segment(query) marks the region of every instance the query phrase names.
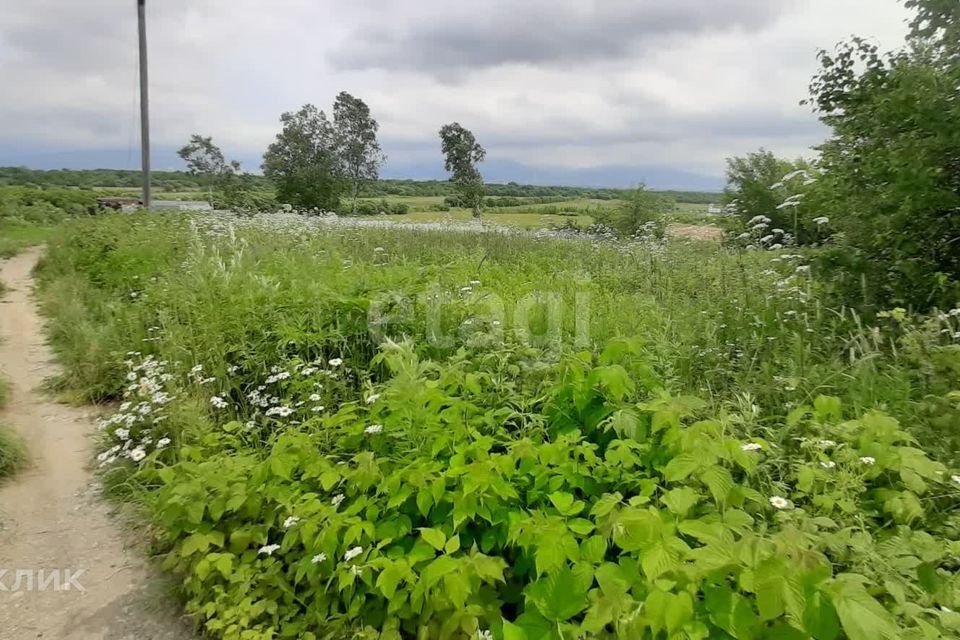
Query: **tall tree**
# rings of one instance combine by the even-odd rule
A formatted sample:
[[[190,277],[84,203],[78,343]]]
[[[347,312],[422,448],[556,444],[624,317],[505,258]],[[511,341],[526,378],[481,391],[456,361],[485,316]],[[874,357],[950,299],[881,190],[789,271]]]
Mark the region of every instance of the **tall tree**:
[[[832,137],[820,147],[821,178],[816,187],[820,206],[842,233],[840,247],[832,255],[838,280],[876,306],[911,306],[919,309],[956,303],[960,292],[960,126],[960,101],[957,94],[960,81],[960,3],[956,0],[907,0],[907,6],[917,11],[905,50],[885,54],[867,40],[856,38],[838,46],[836,52],[819,52],[821,68],[811,83],[811,103],[823,122],[832,128]]]
[[[483,179],[476,165],[485,159],[486,152],[477,142],[473,134],[458,123],[454,122],[443,126],[439,133],[445,160],[445,169],[451,174],[451,178],[465,204],[472,209],[474,217],[481,217],[484,194],[484,184]]]
[[[226,162],[224,155],[219,147],[213,143],[211,136],[204,137],[198,134],[193,134],[187,144],[178,150],[178,154],[186,163],[189,173],[196,176],[207,185],[209,203],[213,205],[213,186],[228,174],[232,174],[239,171],[239,165],[236,161]]]
[[[347,178],[351,182],[352,196],[351,212],[355,214],[360,188],[365,181],[375,181],[378,177],[378,171],[385,159],[377,139],[378,123],[371,115],[368,105],[361,99],[357,98],[346,92],[341,92],[336,98],[333,109],[334,127],[336,132],[339,155]]]
[[[324,112],[307,103],[299,111],[283,113],[281,117],[282,129],[265,153],[262,166],[265,176],[275,184],[278,201],[303,207],[335,210],[339,204],[339,198],[345,187],[342,164],[338,152],[337,138],[333,125]]]

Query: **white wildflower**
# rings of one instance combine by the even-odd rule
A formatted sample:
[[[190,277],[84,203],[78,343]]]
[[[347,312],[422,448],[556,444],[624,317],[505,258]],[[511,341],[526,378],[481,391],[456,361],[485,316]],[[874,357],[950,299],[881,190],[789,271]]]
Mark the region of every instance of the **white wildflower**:
[[[821,467],[828,470],[832,469],[836,467],[836,462],[831,460],[829,461],[822,461],[820,464]]]
[[[345,495],[341,493],[342,494],[338,494],[332,499],[332,503],[334,507],[338,507],[345,499]]]
[[[775,508],[781,510],[789,509],[791,505],[789,501],[783,497],[777,496],[771,496],[768,500],[771,505]]]
[[[129,457],[135,462],[139,462],[143,460],[146,456],[146,452],[142,448],[138,447],[129,452]]]
[[[344,555],[344,560],[349,561],[355,558],[363,553],[363,549],[361,546],[357,546],[346,551]]]
[[[312,412],[318,413],[324,411],[325,407],[326,406],[321,405],[317,405],[312,408]]]
[[[331,367],[336,367],[340,366],[343,362],[344,361],[340,358],[336,358],[329,360],[328,363]]]
[[[755,451],[762,450],[762,445],[755,443],[747,443],[740,446],[742,451]]]
[[[359,566],[355,565],[351,565],[351,571],[352,575],[356,577],[360,576],[360,575],[362,571]]]
[[[263,555],[272,556],[272,554],[280,548],[280,544],[272,544],[270,545],[266,545],[260,548],[258,554]]]
[[[366,398],[366,404],[370,405],[376,403],[379,398],[380,398],[380,394],[372,394]]]
[[[829,218],[825,216],[820,216],[818,217],[813,219],[813,222],[818,225],[821,225],[829,223]]]
[[[314,402],[318,402],[321,400],[321,396],[319,394],[315,393],[309,396],[309,401]]]
[[[818,446],[825,448],[834,447],[835,447],[837,443],[835,441],[831,440],[820,440],[817,442]]]
[[[381,432],[384,427],[380,424],[374,424],[365,428],[364,432],[367,434],[376,434]]]
[[[493,640],[494,637],[491,631],[487,630],[477,630],[477,640]]]
[[[117,428],[114,432],[117,438],[125,441],[129,439],[129,430],[121,428]]]
[[[960,475],[952,475],[951,478],[951,480],[955,483],[960,484]]]
[[[171,444],[171,438],[165,437],[157,441],[156,447],[158,450],[162,450]]]
[[[290,516],[284,521],[283,526],[284,528],[288,529],[296,525],[300,520],[300,518],[296,516]]]
[[[210,400],[211,405],[216,409],[223,409],[227,407],[228,403],[224,399],[219,396],[213,396]]]
[[[859,458],[860,463],[864,464],[865,465],[871,465],[875,464],[876,460],[874,457],[868,456],[864,456]]]
[[[317,564],[321,562],[324,562],[327,558],[326,554],[322,552],[312,557],[311,562],[313,564]]]

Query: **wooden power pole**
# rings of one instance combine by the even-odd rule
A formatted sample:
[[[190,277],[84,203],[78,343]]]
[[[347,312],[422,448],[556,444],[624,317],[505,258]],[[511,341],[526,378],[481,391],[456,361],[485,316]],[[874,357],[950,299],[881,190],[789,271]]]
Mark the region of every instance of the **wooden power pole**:
[[[143,190],[142,199],[144,208],[150,209],[151,203],[151,180],[150,157],[149,115],[148,80],[145,5],[145,0],[137,0],[138,14],[139,46],[140,111],[141,131],[141,155]]]

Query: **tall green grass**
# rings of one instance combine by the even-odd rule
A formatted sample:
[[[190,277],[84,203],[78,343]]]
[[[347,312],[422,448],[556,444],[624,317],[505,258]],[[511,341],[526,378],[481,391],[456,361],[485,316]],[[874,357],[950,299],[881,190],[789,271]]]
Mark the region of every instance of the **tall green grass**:
[[[512,232],[355,225],[287,215],[257,217],[136,215],[73,221],[53,241],[39,277],[51,338],[65,368],[61,386],[87,399],[123,402],[103,425],[100,463],[115,493],[145,506],[170,569],[181,575],[188,608],[215,637],[493,638],[500,640],[685,637],[799,638],[947,637],[960,596],[955,557],[960,476],[947,467],[960,429],[960,309],[914,319],[900,309],[872,318],[827,303],[807,256],[781,252],[742,252],[709,242],[615,243]]]

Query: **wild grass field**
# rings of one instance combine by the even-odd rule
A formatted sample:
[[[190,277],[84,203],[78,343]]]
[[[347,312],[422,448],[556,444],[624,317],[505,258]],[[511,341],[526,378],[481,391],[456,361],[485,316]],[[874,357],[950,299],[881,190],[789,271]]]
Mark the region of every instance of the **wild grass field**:
[[[834,300],[805,250],[744,251],[733,245],[682,240],[613,241],[488,227],[357,225],[349,221],[281,214],[247,217],[218,214],[159,216],[147,214],[69,220],[53,240],[39,274],[51,338],[66,370],[59,387],[88,400],[118,403],[101,425],[99,465],[111,493],[141,507],[168,569],[180,577],[187,609],[210,636],[226,638],[489,638],[519,640],[586,638],[802,638],[954,638],[959,630],[960,476],[954,466],[960,433],[960,309],[915,316],[898,309],[867,320]]]

